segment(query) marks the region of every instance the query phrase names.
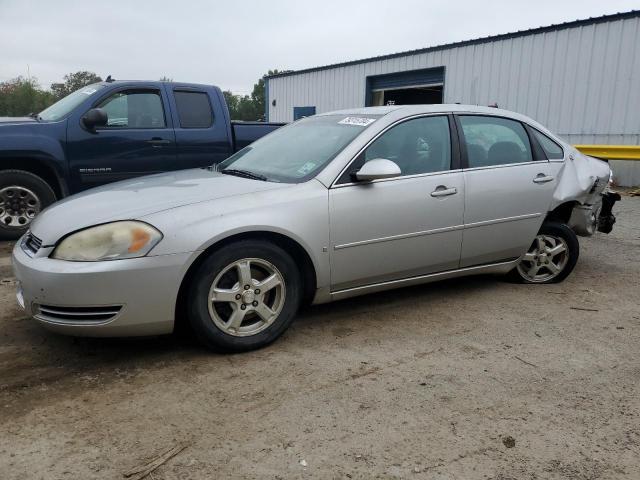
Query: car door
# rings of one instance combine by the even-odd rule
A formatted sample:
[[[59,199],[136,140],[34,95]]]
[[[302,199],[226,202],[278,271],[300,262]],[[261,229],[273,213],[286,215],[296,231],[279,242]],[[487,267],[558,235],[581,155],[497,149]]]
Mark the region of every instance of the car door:
[[[394,125],[381,134],[361,152],[330,189],[329,194],[331,248],[331,282],[333,291],[458,268],[461,247],[464,200],[464,185],[462,173],[458,168],[458,143],[451,140],[450,124],[453,120],[445,115],[414,117]],[[352,174],[366,162],[378,158],[385,158],[398,164],[402,173],[399,177],[369,182],[355,182]]]
[[[555,168],[551,166],[537,144],[532,144],[524,125],[518,121],[504,117],[483,115],[457,115],[457,123],[461,138],[461,148],[464,169],[465,199],[464,227],[461,261],[461,268],[516,259],[525,252],[532,242],[550,206],[555,182]]]
[[[175,139],[169,112],[165,111],[166,99],[164,92],[157,88],[122,88],[97,101],[92,107],[105,109],[108,117],[107,125],[98,127],[93,132],[82,128],[69,128],[68,154],[70,170],[75,189],[79,190],[114,181],[169,170],[176,169]]]

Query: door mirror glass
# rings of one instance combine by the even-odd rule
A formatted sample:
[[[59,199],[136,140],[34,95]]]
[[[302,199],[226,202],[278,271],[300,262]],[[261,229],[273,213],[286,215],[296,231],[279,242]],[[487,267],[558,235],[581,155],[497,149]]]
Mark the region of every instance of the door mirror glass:
[[[82,118],[82,122],[87,130],[94,131],[96,127],[101,126],[107,125],[108,120],[108,116],[104,109],[98,108],[93,108],[86,112]]]
[[[393,178],[401,175],[401,171],[398,165],[392,161],[387,159],[379,158],[367,161],[355,175],[358,181],[370,181],[380,179]]]

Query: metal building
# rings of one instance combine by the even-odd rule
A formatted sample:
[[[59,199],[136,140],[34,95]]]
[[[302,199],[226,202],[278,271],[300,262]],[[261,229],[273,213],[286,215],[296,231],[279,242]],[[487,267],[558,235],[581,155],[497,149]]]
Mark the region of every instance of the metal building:
[[[640,145],[640,10],[621,13],[443,45],[275,75],[266,80],[266,116],[269,121],[291,121],[300,117],[337,109],[388,104],[453,103],[492,105],[522,113],[537,120],[573,144],[588,145]],[[614,171],[623,184],[640,184],[640,162],[614,162]]]

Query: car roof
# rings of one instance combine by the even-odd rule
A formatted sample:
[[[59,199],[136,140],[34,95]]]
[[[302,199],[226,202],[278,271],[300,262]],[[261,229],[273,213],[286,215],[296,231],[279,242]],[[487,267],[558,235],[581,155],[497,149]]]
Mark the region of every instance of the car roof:
[[[487,106],[456,104],[426,104],[422,105],[384,106],[354,108],[334,111],[318,114],[318,116],[327,115],[377,115],[393,117],[394,121],[399,118],[423,114],[469,113],[482,114],[505,117],[524,122],[535,127],[544,132],[553,135],[548,129],[531,118],[513,111]]]
[[[422,105],[410,105],[363,107],[359,108],[338,110],[319,114],[320,115],[336,115],[334,114],[361,115],[371,114],[380,115],[385,115],[394,112],[402,111],[402,113],[412,114],[419,113],[441,113],[458,112],[483,113],[517,118],[523,116],[514,112],[494,107],[458,104],[426,104]]]

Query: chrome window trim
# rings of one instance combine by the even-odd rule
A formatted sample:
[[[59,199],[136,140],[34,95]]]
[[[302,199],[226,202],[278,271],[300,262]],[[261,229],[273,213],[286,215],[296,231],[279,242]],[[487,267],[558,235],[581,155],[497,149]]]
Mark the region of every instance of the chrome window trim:
[[[357,186],[368,185],[376,183],[389,182],[403,180],[407,180],[417,178],[443,175],[453,173],[460,173],[464,170],[460,169],[456,169],[454,170],[450,170],[417,174],[408,175],[384,179],[379,179],[371,181],[365,182],[353,182],[340,184],[330,187],[331,188],[339,189],[344,187]],[[337,177],[342,176],[343,172]]]
[[[534,160],[536,161],[531,161],[512,163],[507,164],[493,165],[478,167],[465,168],[461,170],[466,172],[480,170],[482,170],[511,167],[536,164],[546,164],[550,162],[547,160]]]
[[[354,182],[339,184],[337,182],[359,156],[376,140],[392,128],[401,123],[419,118],[438,116],[445,117],[448,123],[448,117],[453,112],[439,112],[437,113],[433,113],[417,114],[402,118],[389,125],[371,139],[348,161],[346,165],[334,179],[329,188],[339,188],[345,186],[361,185],[365,182]],[[384,181],[391,181],[403,179],[411,177],[415,177],[433,174],[451,173],[454,170],[444,170],[446,171],[430,172],[426,172],[423,174],[415,174],[396,177],[389,179],[384,179]],[[453,142],[453,135],[450,127],[448,124],[450,141]],[[366,182],[366,184],[374,183],[381,180],[377,180],[372,182]]]

